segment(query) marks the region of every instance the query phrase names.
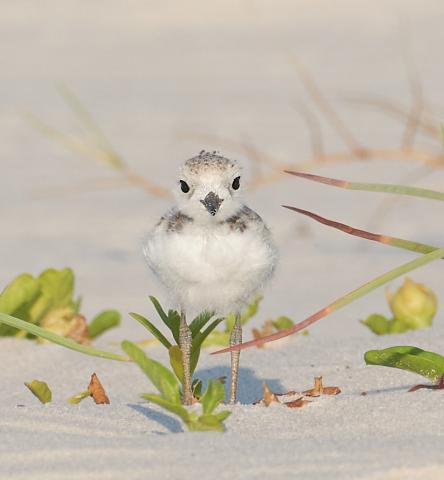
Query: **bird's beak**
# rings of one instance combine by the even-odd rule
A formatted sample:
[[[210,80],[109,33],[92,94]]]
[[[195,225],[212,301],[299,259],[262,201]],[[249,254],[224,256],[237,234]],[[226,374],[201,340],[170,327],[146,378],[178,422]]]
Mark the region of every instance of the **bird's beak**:
[[[215,216],[221,205],[223,201],[218,195],[213,192],[209,192],[204,199],[205,200],[200,200],[200,201],[205,207],[208,212],[213,216]]]

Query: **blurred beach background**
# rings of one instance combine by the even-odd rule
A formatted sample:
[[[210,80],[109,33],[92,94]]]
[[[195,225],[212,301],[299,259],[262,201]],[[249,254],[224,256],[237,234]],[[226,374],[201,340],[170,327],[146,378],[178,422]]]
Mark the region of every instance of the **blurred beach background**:
[[[444,107],[441,48],[444,43],[442,24],[444,7],[440,1],[333,1],[243,1],[137,2],[2,2],[0,19],[2,72],[0,121],[2,136],[0,144],[0,204],[3,227],[0,239],[0,282],[1,286],[21,271],[36,273],[49,266],[71,266],[78,276],[77,289],[83,296],[86,311],[104,307],[141,311],[147,307],[146,294],[165,295],[149,274],[140,251],[144,236],[172,201],[122,182],[122,175],[53,141],[30,122],[30,114],[61,132],[91,144],[91,130],[84,129],[60,92],[60,85],[69,88],[88,110],[129,169],[165,189],[173,188],[179,164],[203,149],[219,151],[242,162],[252,183],[258,175],[263,181],[246,192],[247,202],[262,214],[271,227],[281,250],[281,265],[264,306],[264,315],[285,314],[296,320],[411,255],[346,237],[281,208],[281,203],[298,206],[356,226],[434,244],[441,240],[439,205],[414,199],[388,200],[387,196],[341,191],[276,173],[280,164],[330,176],[361,181],[402,182],[440,189],[444,176],[443,168],[427,168],[421,160],[441,154],[439,129]],[[419,127],[414,140],[419,160],[395,151],[406,147],[406,127],[412,112],[437,130],[431,135]],[[341,334],[356,327],[357,311],[381,296],[379,292],[339,315],[335,330]],[[377,154],[366,159],[349,153],[354,149],[394,150],[393,160]],[[343,155],[341,160],[311,161],[321,155]],[[333,123],[322,113],[325,105],[335,111]],[[336,123],[343,122],[348,133],[341,135]],[[323,97],[316,99],[311,93],[314,85]],[[406,114],[396,117],[396,107]]]
[[[360,182],[403,183],[443,190],[444,160],[439,128],[444,120],[443,46],[444,3],[438,0],[381,0],[370,2],[346,0],[208,1],[0,1],[0,6],[0,219],[0,289],[21,272],[36,274],[48,267],[73,267],[87,317],[106,307],[122,311],[123,326],[107,334],[100,345],[125,338],[141,341],[147,333],[126,314],[133,310],[154,318],[148,295],[168,298],[151,276],[142,255],[143,237],[172,203],[166,192],[174,187],[179,164],[205,148],[239,160],[245,167],[246,202],[266,219],[280,248],[280,265],[254,324],[285,314],[297,322],[342,295],[387,270],[414,258],[414,254],[347,236],[280,207],[284,204],[307,209],[356,227],[442,246],[442,206],[437,202],[335,189],[279,173],[285,167]],[[358,322],[373,312],[389,313],[381,289],[312,326],[309,337],[296,337],[292,349],[265,353],[255,350],[243,354],[241,401],[250,403],[260,391],[263,378],[276,378],[275,388],[293,388],[322,373],[345,389],[344,404],[299,414],[300,425],[276,410],[260,416],[247,407],[230,416],[229,431],[203,461],[222,478],[236,478],[236,462],[226,468],[221,462],[234,447],[249,478],[287,478],[300,468],[306,478],[321,478],[319,471],[335,473],[334,478],[355,478],[411,464],[426,470],[389,473],[384,478],[442,478],[442,470],[432,469],[443,455],[438,441],[428,431],[437,422],[432,409],[440,397],[422,397],[421,403],[393,394],[419,378],[405,373],[364,369],[362,355],[366,348],[409,342],[432,348],[442,347],[442,312],[438,312],[433,330],[380,340]],[[126,478],[140,478],[155,463],[157,478],[168,478],[173,444],[179,456],[193,448],[209,448],[207,437],[159,436],[178,427],[126,407],[148,388],[137,371],[55,348],[11,339],[3,340],[1,361],[6,379],[2,395],[4,432],[9,432],[4,454],[6,478],[61,478],[71,468],[73,478],[99,478],[97,472],[120,472]],[[34,408],[15,410],[15,405],[33,401],[21,382],[41,376],[69,395],[98,367],[111,391],[110,417],[98,415],[93,404],[71,412],[60,397],[53,410]],[[124,163],[122,171],[110,167],[96,149],[97,133],[81,124],[86,118],[69,92],[82,102]],[[444,298],[443,274],[436,262],[411,274]],[[387,410],[381,409],[377,397],[359,397],[361,390],[391,386]],[[148,433],[154,457],[146,457],[145,447],[132,449]],[[204,366],[228,365],[228,357],[204,357]],[[291,442],[303,433],[306,443],[298,446],[299,458],[293,457]],[[89,471],[68,459],[73,452],[88,465],[98,462]],[[28,439],[30,451],[40,451],[28,460],[19,449]],[[61,452],[54,462],[45,447]],[[76,151],[66,147],[66,135],[74,142]],[[41,461],[54,465],[51,477]],[[322,429],[324,444],[314,435]],[[157,458],[154,438],[162,450]],[[200,473],[198,464],[186,471]],[[250,457],[240,457],[245,445]],[[106,456],[100,449],[110,441]],[[347,426],[341,415],[348,410]],[[98,446],[95,459],[88,456]],[[89,438],[83,435],[93,425]]]

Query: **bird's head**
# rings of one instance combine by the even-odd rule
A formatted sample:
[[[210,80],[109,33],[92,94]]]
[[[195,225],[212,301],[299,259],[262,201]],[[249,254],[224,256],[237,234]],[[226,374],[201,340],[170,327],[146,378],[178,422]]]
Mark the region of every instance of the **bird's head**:
[[[241,206],[240,200],[241,180],[241,169],[237,162],[226,158],[214,152],[213,153],[202,151],[199,155],[187,160],[182,167],[177,183],[176,192],[179,207],[182,212],[200,223],[210,223],[224,221],[238,211]]]

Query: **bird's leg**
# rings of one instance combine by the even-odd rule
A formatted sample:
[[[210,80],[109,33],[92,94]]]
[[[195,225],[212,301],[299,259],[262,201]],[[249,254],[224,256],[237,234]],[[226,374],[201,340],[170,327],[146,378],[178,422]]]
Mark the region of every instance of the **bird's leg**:
[[[191,332],[187,324],[186,319],[185,313],[181,311],[179,331],[179,344],[182,354],[183,371],[184,375],[183,388],[183,395],[182,400],[184,405],[191,405],[193,401],[193,396],[191,388],[190,361],[192,341],[192,337]]]
[[[231,352],[231,383],[230,404],[235,404],[237,399],[238,374],[240,354],[240,350]],[[234,326],[230,338],[230,346],[238,344],[242,342],[242,329],[240,316],[237,312]]]

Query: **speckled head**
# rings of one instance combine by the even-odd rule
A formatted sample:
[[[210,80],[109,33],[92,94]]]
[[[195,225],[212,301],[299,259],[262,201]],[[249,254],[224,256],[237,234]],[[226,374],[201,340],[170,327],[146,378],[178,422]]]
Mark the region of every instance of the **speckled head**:
[[[241,169],[238,163],[221,155],[217,152],[211,152],[201,151],[200,154],[187,160],[183,165],[178,180],[176,191],[180,211],[202,223],[220,222],[226,219],[238,211],[241,207],[239,196],[241,188]]]

